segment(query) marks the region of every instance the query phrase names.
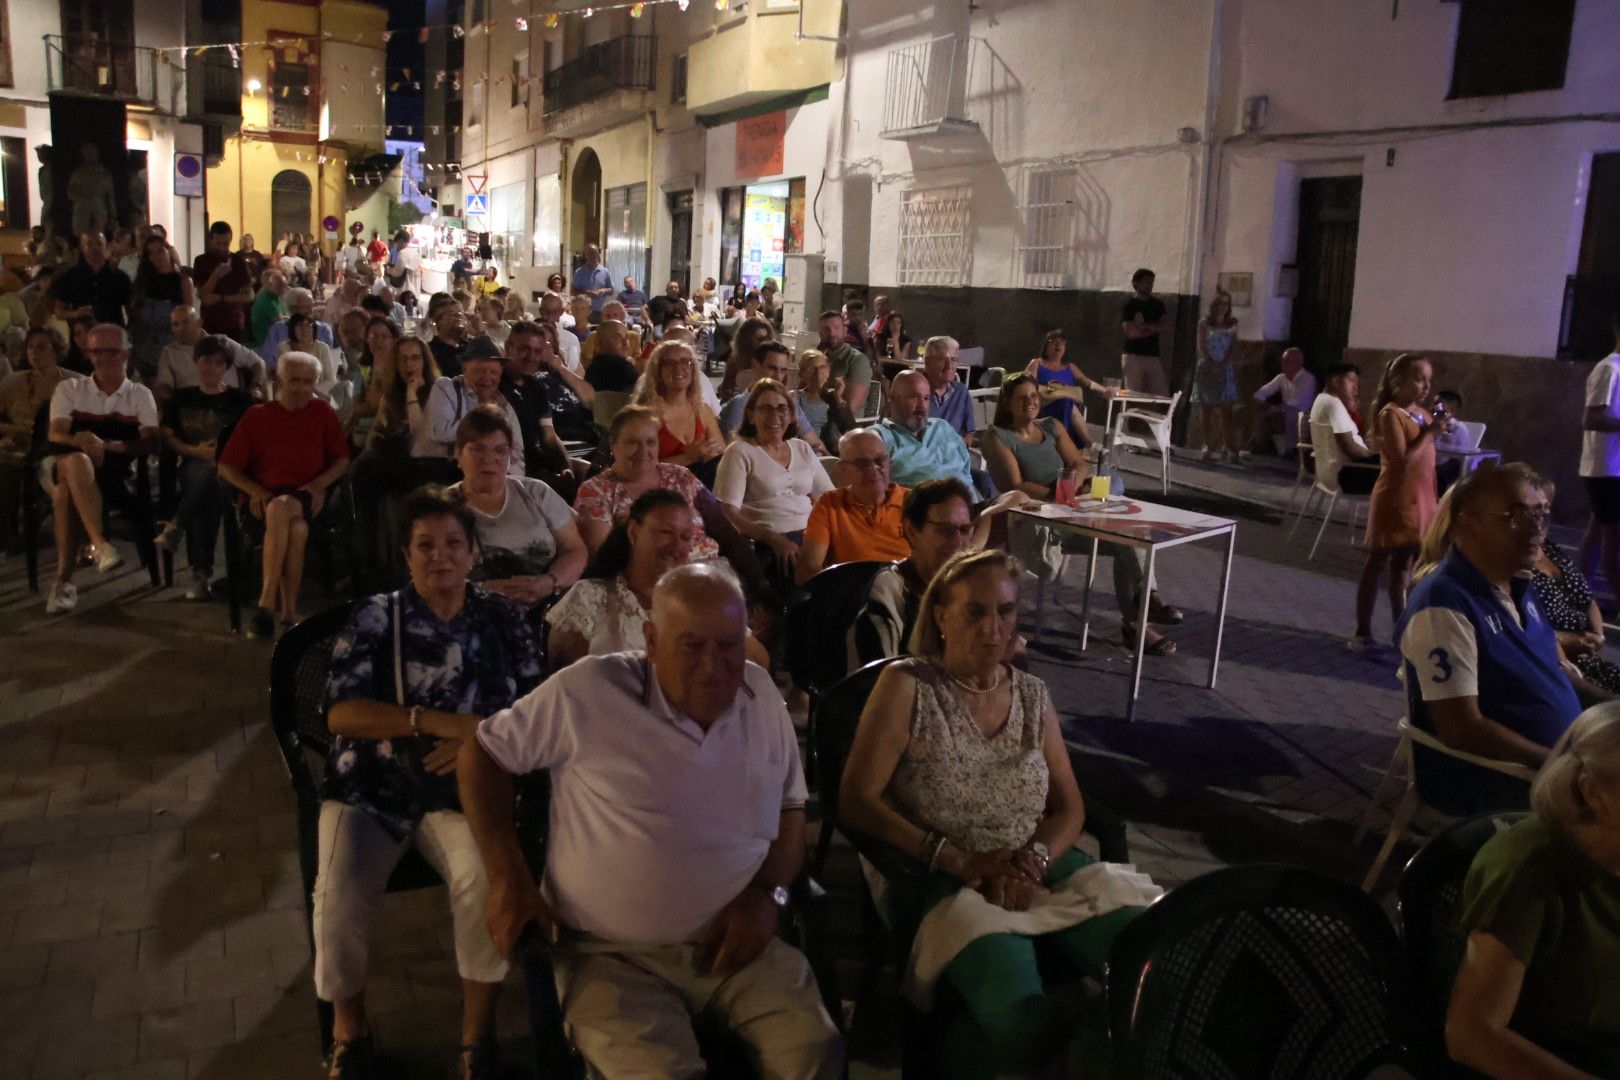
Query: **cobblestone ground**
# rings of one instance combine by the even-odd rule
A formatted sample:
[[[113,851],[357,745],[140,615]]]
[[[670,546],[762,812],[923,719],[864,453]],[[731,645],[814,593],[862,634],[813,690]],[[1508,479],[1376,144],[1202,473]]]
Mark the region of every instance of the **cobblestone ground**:
[[[269,645],[231,636],[222,605],[184,603],[177,590],[152,592],[137,568],[83,579],[80,612],[46,619],[15,558],[0,564],[0,939],[0,1077],[306,1078],[318,1075],[313,999],[289,790],[265,719]],[[1072,741],[1085,752],[1081,783],[1088,796],[1128,818],[1134,860],[1168,885],[1229,862],[1294,861],[1357,881],[1373,851],[1350,846],[1354,823],[1393,747],[1392,727],[1400,706],[1391,657],[1355,658],[1342,649],[1358,555],[1336,529],[1315,562],[1305,563],[1306,538],[1287,546],[1266,501],[1278,501],[1279,480],[1253,470],[1244,476],[1177,464],[1173,502],[1240,519],[1225,648],[1216,689],[1206,689],[1221,553],[1191,544],[1160,559],[1161,592],[1187,612],[1177,656],[1150,661],[1134,723],[1123,722],[1128,665],[1104,571],[1089,651],[1074,652],[1081,561],[1075,560],[1061,595],[1049,597],[1033,669],[1048,679]],[[381,913],[368,996],[379,1041],[394,1058],[391,1076],[440,1076],[455,1041],[458,1006],[446,902],[439,889],[389,896]],[[863,1075],[888,1074],[895,1042],[880,1009],[853,1039]],[[827,875],[848,916],[850,975],[858,964],[852,859],[839,851]],[[502,1031],[516,1061],[525,1055],[522,991],[515,977],[502,1005]]]

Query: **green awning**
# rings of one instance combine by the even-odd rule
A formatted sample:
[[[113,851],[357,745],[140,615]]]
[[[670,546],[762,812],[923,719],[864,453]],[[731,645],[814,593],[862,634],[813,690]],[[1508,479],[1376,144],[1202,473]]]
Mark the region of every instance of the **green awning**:
[[[824,100],[829,97],[829,84],[824,84],[805,90],[792,92],[719,113],[697,116],[698,122],[706,129]]]

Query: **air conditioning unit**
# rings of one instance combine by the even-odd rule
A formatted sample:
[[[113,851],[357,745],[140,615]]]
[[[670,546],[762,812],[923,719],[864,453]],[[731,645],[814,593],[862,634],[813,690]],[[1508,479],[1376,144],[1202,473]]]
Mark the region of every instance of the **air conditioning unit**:
[[[783,333],[814,332],[818,331],[817,322],[820,311],[826,257],[820,254],[790,253],[785,256],[784,284],[782,293],[783,307]]]

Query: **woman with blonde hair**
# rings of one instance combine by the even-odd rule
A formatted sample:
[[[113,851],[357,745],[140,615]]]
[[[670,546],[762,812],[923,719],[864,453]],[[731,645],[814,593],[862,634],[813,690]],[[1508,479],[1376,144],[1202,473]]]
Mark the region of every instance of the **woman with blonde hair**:
[[[955,554],[939,569],[922,598],[907,657],[884,669],[865,705],[844,772],[839,805],[847,826],[887,844],[926,867],[926,873],[889,884],[881,901],[902,940],[915,936],[907,978],[909,992],[918,1005],[942,982],[952,992],[939,998],[943,1038],[935,1074],[952,1080],[1040,1068],[1058,1052],[1075,1026],[1068,1009],[1045,989],[1050,962],[1100,976],[1113,938],[1159,890],[1141,875],[1094,861],[1076,846],[1086,813],[1048,689],[1041,680],[1005,662],[1016,632],[1021,563],[1003,550]],[[1035,935],[1019,932],[1011,913],[1033,911],[1053,930]]]
[[[1372,620],[1380,580],[1385,578],[1393,621],[1399,619],[1405,606],[1413,562],[1436,511],[1435,437],[1451,429],[1452,423],[1429,412],[1422,403],[1429,398],[1433,375],[1431,362],[1420,354],[1403,353],[1392,359],[1384,371],[1371,410],[1383,466],[1370,497],[1366,542],[1368,553],[1358,584],[1355,609],[1356,629],[1346,646],[1356,653],[1374,647]]]
[[[1532,815],[1493,837],[1477,854],[1464,884],[1461,923],[1469,932],[1465,954],[1454,984],[1445,1026],[1446,1047],[1454,1060],[1496,1080],[1519,1080],[1526,1077],[1588,1078],[1620,1076],[1620,702],[1609,702],[1584,710],[1552,748],[1531,789]]]
[[[1194,372],[1191,401],[1200,414],[1204,442],[1200,460],[1210,461],[1216,453],[1223,453],[1227,461],[1234,463],[1238,460],[1237,447],[1239,440],[1232,411],[1238,397],[1234,363],[1231,354],[1237,331],[1237,321],[1233,315],[1230,294],[1218,290],[1210,303],[1205,318],[1199,323],[1197,333],[1197,361]]]
[[[700,377],[692,347],[683,341],[665,341],[654,349],[632,403],[652,409],[660,418],[659,441],[659,461],[685,466],[707,486],[712,487],[719,460],[726,446],[719,422],[713,411],[703,401],[697,381]]]

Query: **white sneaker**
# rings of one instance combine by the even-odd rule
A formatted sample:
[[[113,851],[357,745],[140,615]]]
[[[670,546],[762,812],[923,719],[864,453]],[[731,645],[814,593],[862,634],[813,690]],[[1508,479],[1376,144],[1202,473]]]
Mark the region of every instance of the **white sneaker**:
[[[124,561],[123,557],[110,542],[104,546],[97,546],[95,553],[95,567],[99,573],[107,573],[121,566]]]
[[[1378,650],[1380,646],[1379,642],[1371,636],[1354,635],[1345,641],[1345,646],[1348,651],[1359,654]]]
[[[58,582],[53,583],[45,605],[46,614],[54,614],[71,612],[76,607],[78,598],[76,586],[69,582]]]
[[[193,569],[190,575],[190,580],[184,595],[187,600],[196,601],[207,600],[211,598],[211,575],[205,571]]]

